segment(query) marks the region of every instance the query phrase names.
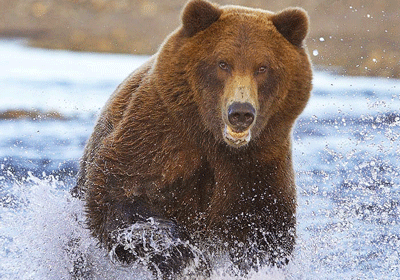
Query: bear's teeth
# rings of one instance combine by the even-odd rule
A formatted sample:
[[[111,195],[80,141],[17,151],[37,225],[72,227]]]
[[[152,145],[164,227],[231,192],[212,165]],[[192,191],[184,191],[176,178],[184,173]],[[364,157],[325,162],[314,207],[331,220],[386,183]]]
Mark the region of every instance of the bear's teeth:
[[[231,127],[227,126],[226,125],[226,129],[225,129],[227,134],[234,138],[239,139],[245,138],[249,136],[250,134],[250,130],[248,130],[241,132],[235,132]]]
[[[239,132],[239,133],[232,130],[231,127],[227,126],[225,126],[224,135],[225,139],[226,139],[231,143],[235,145],[240,146],[246,144],[250,141],[251,137],[250,129],[243,132]]]

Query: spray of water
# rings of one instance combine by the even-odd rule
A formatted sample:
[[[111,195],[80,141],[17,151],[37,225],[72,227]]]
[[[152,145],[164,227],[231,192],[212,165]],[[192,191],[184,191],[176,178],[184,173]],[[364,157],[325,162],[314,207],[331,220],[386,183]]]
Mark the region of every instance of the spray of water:
[[[176,238],[166,222],[156,219],[150,219],[144,222],[139,222],[127,228],[119,230],[114,235],[120,245],[126,249],[136,253],[139,245],[146,254],[138,255],[136,261],[127,265],[121,263],[115,253],[117,247],[113,248],[110,252],[100,247],[97,240],[91,236],[90,232],[86,227],[83,202],[71,196],[69,192],[70,186],[53,176],[44,176],[40,179],[28,172],[28,176],[22,179],[16,179],[10,171],[7,176],[0,178],[2,183],[0,189],[0,279],[154,279],[161,279],[161,268],[155,265],[152,258],[159,257],[181,257],[190,252],[193,261],[182,271],[182,279],[284,279],[289,269],[264,268],[258,271],[251,271],[245,278],[236,276],[232,269],[232,265],[227,256],[219,256],[207,260],[202,250],[187,242]],[[206,272],[199,273],[205,266],[213,268]]]

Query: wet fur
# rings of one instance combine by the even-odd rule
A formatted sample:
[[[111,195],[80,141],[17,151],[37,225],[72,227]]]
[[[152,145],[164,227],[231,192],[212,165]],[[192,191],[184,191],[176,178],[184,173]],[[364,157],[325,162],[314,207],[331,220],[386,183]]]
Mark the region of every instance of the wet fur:
[[[245,270],[256,266],[260,261],[274,264],[290,256],[295,244],[296,194],[291,152],[291,131],[295,120],[307,104],[311,88],[311,68],[308,56],[302,44],[307,31],[308,21],[305,12],[299,9],[288,10],[281,14],[232,6],[222,8],[204,1],[196,0],[188,3],[182,15],[183,25],[169,36],[156,54],[145,64],[133,73],[119,86],[103,109],[82,157],[77,186],[72,192],[86,200],[88,225],[94,235],[110,250],[116,245],[112,235],[118,230],[152,217],[169,220],[177,238],[198,242],[217,239],[229,245],[219,249],[227,251],[240,268]],[[247,146],[235,149],[229,146],[222,139],[221,98],[224,94],[225,79],[215,66],[221,52],[236,65],[239,72],[249,75],[247,61],[260,61],[268,66],[268,76],[256,78],[259,109],[253,138]],[[179,259],[162,271],[167,279],[182,269],[182,263],[190,259],[189,251],[186,256]],[[120,250],[120,259],[129,263],[131,251]],[[238,246],[241,241],[248,250]],[[208,15],[202,20],[197,20],[203,14]]]

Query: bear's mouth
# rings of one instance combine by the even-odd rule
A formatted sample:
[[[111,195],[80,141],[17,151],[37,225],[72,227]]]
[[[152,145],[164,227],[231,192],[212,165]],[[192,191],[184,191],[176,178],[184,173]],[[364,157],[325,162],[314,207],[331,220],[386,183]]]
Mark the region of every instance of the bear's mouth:
[[[250,129],[244,130],[246,131],[237,132],[233,130],[230,126],[226,125],[225,126],[223,133],[224,139],[227,144],[233,147],[237,148],[245,145],[249,143],[251,138],[251,133]]]

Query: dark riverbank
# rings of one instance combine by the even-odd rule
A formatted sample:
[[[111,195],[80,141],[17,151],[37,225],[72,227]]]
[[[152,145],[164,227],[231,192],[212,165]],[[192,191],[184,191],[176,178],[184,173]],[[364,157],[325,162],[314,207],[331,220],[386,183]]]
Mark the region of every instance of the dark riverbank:
[[[165,36],[179,25],[179,12],[187,0],[166,1],[114,0],[1,0],[0,5],[0,37],[22,37],[29,38],[29,44],[38,47],[81,51],[144,54],[151,54],[155,52]],[[397,0],[356,0],[352,1],[342,0],[287,0],[266,2],[259,0],[219,0],[219,4],[237,4],[277,11],[289,6],[302,6],[308,11],[311,21],[311,29],[307,44],[314,63],[320,69],[330,69],[346,75],[379,76],[393,78],[400,78],[400,4]]]

